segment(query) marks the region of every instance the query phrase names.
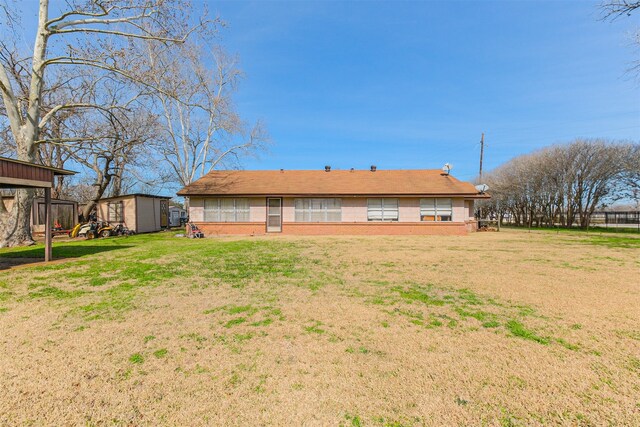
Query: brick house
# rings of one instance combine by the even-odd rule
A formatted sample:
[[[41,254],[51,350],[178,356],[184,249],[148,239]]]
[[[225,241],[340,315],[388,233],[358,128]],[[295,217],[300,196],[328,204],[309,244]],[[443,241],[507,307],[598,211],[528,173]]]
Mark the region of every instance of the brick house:
[[[269,233],[308,235],[341,234],[420,235],[438,234],[451,235],[463,235],[476,230],[477,224],[474,217],[474,200],[490,197],[480,193],[471,183],[463,182],[440,170],[378,170],[372,166],[371,170],[331,170],[328,166],[325,170],[225,171],[213,171],[176,193],[189,199],[189,218],[207,235],[243,234],[254,235]]]

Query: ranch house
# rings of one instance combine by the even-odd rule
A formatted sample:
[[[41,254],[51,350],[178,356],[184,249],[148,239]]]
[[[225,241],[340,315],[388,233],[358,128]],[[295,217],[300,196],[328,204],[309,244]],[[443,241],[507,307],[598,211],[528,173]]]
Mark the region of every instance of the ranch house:
[[[213,171],[176,193],[189,199],[189,219],[207,235],[227,235],[232,234],[255,235],[274,233],[297,235],[328,235],[335,234],[358,235],[370,234],[379,235],[463,235],[476,230],[477,224],[474,215],[474,200],[490,197],[481,193],[470,183],[461,181],[441,170],[379,170],[373,165],[370,170],[331,170],[330,166],[323,170]]]

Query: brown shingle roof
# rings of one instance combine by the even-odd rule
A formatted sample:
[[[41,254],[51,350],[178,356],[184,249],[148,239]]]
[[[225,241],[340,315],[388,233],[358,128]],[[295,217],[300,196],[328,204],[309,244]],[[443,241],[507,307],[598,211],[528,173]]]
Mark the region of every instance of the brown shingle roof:
[[[461,181],[449,175],[444,175],[441,170],[378,170],[374,172],[362,170],[335,170],[328,172],[321,170],[294,170],[276,171],[213,171],[178,192],[180,196],[212,195],[219,196],[244,195],[288,196],[299,195],[453,195],[478,198],[489,197],[480,194],[471,183]]]

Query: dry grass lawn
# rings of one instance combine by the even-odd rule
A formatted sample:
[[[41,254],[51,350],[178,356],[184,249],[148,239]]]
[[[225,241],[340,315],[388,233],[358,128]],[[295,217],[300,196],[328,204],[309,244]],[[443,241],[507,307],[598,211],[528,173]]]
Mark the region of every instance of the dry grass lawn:
[[[476,234],[464,237],[285,237],[188,240],[173,237],[173,233],[58,244],[58,254],[79,257],[64,263],[0,270],[0,425],[342,425],[346,426],[535,425],[640,425],[640,238],[574,233],[508,231]],[[43,249],[0,250],[1,257],[36,257]]]

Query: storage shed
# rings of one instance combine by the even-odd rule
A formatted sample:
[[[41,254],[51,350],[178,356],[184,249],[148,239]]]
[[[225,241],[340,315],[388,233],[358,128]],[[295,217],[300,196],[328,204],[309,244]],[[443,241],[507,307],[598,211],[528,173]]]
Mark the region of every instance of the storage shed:
[[[44,223],[51,226],[45,226],[45,261],[50,261],[52,258],[52,227],[53,223],[52,219],[51,190],[55,176],[66,175],[74,175],[75,172],[62,169],[44,166],[9,158],[0,157],[0,189],[17,189],[21,188],[44,189],[44,213],[45,219]]]
[[[175,206],[169,206],[169,225],[172,227],[179,227],[183,225],[187,222],[188,217],[187,216],[187,211],[181,207]]]
[[[54,230],[57,228],[64,230],[70,230],[78,223],[78,203],[70,200],[56,199],[51,199],[51,210]],[[33,233],[44,233],[46,220],[46,203],[44,198],[35,198],[33,203],[31,217],[31,225]],[[14,196],[1,196],[7,210],[12,209]]]
[[[158,231],[169,226],[169,203],[170,197],[137,193],[100,199],[97,204],[96,209],[97,219],[106,221],[113,225],[118,224],[122,224],[131,230],[137,233],[145,233]]]

